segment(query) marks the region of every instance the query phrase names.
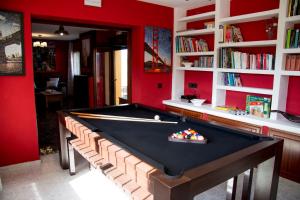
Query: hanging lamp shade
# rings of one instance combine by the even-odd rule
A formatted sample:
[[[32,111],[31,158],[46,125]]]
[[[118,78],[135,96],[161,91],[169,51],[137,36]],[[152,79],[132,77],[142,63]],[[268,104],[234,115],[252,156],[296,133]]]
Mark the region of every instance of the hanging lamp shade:
[[[58,30],[57,30],[53,33],[63,36],[64,35],[68,35],[69,34],[68,31],[65,30],[63,25],[60,25]]]

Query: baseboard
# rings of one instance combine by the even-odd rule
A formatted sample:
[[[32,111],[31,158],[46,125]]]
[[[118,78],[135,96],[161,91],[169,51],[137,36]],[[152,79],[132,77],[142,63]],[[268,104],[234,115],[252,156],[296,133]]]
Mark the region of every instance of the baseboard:
[[[1,167],[0,168],[0,173],[3,170],[11,169],[10,170],[18,169],[26,167],[30,167],[39,166],[41,165],[41,160],[34,160],[36,161],[31,161],[22,163],[14,164]]]
[[[1,176],[0,178],[0,191],[1,193],[3,189],[2,185]]]

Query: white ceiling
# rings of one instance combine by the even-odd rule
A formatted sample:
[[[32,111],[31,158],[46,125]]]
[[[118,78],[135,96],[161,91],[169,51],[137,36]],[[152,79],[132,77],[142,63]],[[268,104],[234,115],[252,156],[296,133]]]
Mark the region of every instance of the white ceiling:
[[[176,8],[176,7],[185,8],[189,9],[194,8],[205,6],[211,4],[212,4],[216,1],[214,0],[138,0],[140,1],[149,3],[156,4],[169,7]]]
[[[67,35],[61,36],[53,33],[57,30],[58,30],[59,26],[60,25],[44,24],[36,23],[32,23],[32,37],[36,39],[45,38],[43,39],[56,40],[72,40],[77,39],[79,38],[79,34],[93,30],[102,30],[100,29],[94,29],[90,28],[78,27],[64,26],[65,30],[69,32],[69,35]],[[39,36],[40,34],[41,36],[41,37]]]

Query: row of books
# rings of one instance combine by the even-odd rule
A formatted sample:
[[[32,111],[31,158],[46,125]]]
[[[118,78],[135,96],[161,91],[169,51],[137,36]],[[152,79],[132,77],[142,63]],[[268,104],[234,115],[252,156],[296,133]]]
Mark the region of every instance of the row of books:
[[[235,86],[242,87],[242,82],[239,74],[235,73],[223,73],[224,81],[224,85],[229,86]]]
[[[226,42],[224,43],[233,42],[242,42],[243,40],[242,34],[241,33],[240,28],[232,25],[220,25],[219,27],[220,31],[219,42],[221,43]]]
[[[271,102],[271,98],[262,97],[250,95],[247,95],[246,100],[246,111],[251,115],[252,115],[263,118],[269,118],[270,116]]]
[[[295,16],[300,14],[300,0],[289,0],[288,9],[288,14],[289,18],[291,16]]]
[[[290,54],[292,55],[287,55],[286,57],[286,61],[285,70],[290,71],[300,71],[300,54]]]
[[[214,67],[213,66],[213,58],[215,57],[211,56],[200,56],[199,59],[194,60],[194,67],[210,68]]]
[[[300,40],[299,35],[300,29],[289,29],[287,30],[286,43],[286,48],[299,48],[300,46]]]
[[[244,69],[249,69],[258,70],[256,69],[265,70],[270,70],[274,69],[275,56],[272,54],[267,54],[263,53],[259,54],[253,54],[245,53],[237,51],[234,51],[230,48],[221,48],[220,51],[219,63],[221,68]]]
[[[176,52],[180,53],[181,52],[204,52],[209,50],[208,47],[207,43],[205,40],[201,39],[197,40],[196,38],[186,37],[178,37],[180,36],[176,37]]]

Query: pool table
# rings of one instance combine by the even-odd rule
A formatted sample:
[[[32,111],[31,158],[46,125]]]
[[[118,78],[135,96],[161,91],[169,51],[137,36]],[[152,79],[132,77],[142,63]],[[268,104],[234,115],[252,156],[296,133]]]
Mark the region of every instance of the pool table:
[[[157,169],[157,170],[149,176],[153,184],[152,193],[154,199],[191,199],[196,195],[210,188],[230,179],[233,180],[233,185],[228,186],[227,199],[235,199],[236,194],[238,187],[240,187],[242,199],[250,199],[250,195],[254,195],[254,199],[276,199],[277,188],[278,184],[280,164],[282,153],[283,141],[277,139],[240,130],[233,129],[213,123],[191,119],[171,113],[146,107],[138,104],[133,104],[95,109],[82,109],[62,111],[58,112],[59,116],[60,134],[60,153],[61,165],[64,169],[68,168],[68,160],[66,139],[71,133],[66,128],[65,121],[65,117],[69,116],[92,131],[100,135],[140,159]],[[181,143],[169,141],[168,138],[172,133],[187,129],[189,128],[196,130],[204,136],[207,140],[207,144]],[[243,179],[241,186],[237,185],[238,177]],[[153,120],[158,115],[160,120]],[[254,193],[251,194],[251,188],[254,188]],[[118,117],[114,120],[110,117]]]

